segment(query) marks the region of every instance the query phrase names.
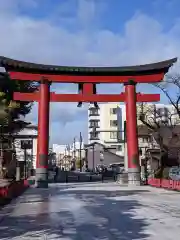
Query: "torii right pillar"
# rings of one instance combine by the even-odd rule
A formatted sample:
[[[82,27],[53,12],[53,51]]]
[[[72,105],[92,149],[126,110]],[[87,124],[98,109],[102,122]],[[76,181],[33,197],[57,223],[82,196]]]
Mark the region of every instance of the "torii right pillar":
[[[137,124],[136,103],[136,83],[130,80],[125,85],[126,105],[126,128],[127,144],[128,164],[128,185],[140,185],[140,169],[139,156],[138,141]]]

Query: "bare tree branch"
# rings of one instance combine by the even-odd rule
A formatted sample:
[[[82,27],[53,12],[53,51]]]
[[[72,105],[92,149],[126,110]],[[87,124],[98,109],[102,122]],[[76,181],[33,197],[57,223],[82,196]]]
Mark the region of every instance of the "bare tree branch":
[[[167,152],[168,146],[167,146],[163,143],[168,139],[163,139],[165,138],[164,133],[161,129],[165,129],[169,131],[173,134],[173,131],[176,125],[180,123],[180,119],[173,115],[175,114],[167,109],[166,108],[166,112],[163,114],[160,110],[164,108],[156,108],[156,105],[153,105],[141,103],[142,104],[138,104],[137,109],[137,116],[139,121],[150,129],[153,130],[153,136],[159,145],[161,150]]]
[[[167,98],[169,102],[175,109],[180,119],[180,74],[176,74],[172,75],[167,75],[165,79],[166,80],[160,83],[154,85],[158,88],[164,93]]]

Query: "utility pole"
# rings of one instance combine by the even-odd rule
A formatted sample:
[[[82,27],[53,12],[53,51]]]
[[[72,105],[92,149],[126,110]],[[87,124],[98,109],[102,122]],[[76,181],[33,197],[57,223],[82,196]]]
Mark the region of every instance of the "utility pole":
[[[93,142],[93,173],[95,169],[95,144]]]
[[[76,139],[74,136],[73,145],[73,161],[74,169],[76,169]]]
[[[81,153],[82,149],[82,135],[80,131],[80,147],[79,151],[80,165],[80,172],[82,172],[82,157]]]
[[[95,170],[95,142],[93,142],[93,160],[92,158],[93,162],[93,173]],[[97,132],[96,127],[93,128],[93,132],[94,138],[96,136]]]
[[[31,155],[31,164],[30,168],[31,166],[30,171],[30,176],[33,176],[33,162],[34,158],[33,153],[33,139],[31,140],[32,142]]]
[[[70,170],[72,166],[70,165],[72,164],[71,159],[71,150],[70,152],[71,148],[70,150],[70,144],[67,145],[68,157],[68,169]]]
[[[27,151],[25,147],[24,149],[24,179],[26,179],[27,175]]]
[[[0,125],[0,132],[1,130],[0,135],[0,178],[3,178],[3,136],[2,129],[2,125]]]
[[[67,148],[69,158],[71,154],[70,153],[70,145],[68,143]]]
[[[74,148],[73,151],[73,156],[75,160],[76,156],[76,140],[74,136],[73,145],[74,145],[73,148]]]
[[[65,171],[66,169],[66,163],[67,157],[66,159],[67,150],[66,152],[67,148],[66,150],[67,146],[66,145],[65,150],[65,154],[64,159]]]

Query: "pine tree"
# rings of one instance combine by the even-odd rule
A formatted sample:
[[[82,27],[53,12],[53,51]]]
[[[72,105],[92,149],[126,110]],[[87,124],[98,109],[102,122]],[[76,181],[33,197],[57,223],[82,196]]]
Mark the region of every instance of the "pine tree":
[[[15,81],[10,79],[7,73],[0,73],[0,149],[1,152],[0,157],[0,177],[4,176],[3,175],[3,171],[2,170],[5,159],[4,161],[2,154],[3,150],[3,146],[6,141],[6,144],[8,140],[12,140],[12,137],[11,137],[13,133],[18,132],[30,123],[28,123],[20,119],[22,115],[23,116],[26,116],[31,110],[33,104],[32,102],[28,102],[14,101],[13,98],[13,93],[16,92],[32,92],[36,91],[38,86],[37,84],[33,82],[21,81]],[[8,147],[12,148],[12,145]],[[8,141],[12,142],[13,145],[13,141]]]

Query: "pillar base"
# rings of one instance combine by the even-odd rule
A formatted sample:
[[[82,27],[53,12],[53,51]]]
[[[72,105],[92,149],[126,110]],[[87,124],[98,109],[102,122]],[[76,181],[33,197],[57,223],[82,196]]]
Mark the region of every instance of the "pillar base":
[[[48,169],[44,168],[36,168],[36,187],[39,188],[48,188]]]
[[[127,186],[128,182],[128,173],[121,173],[117,175],[117,182],[116,180],[117,183],[122,185],[126,184]]]
[[[131,186],[139,186],[141,185],[140,170],[139,168],[129,168],[128,171],[128,185]]]

